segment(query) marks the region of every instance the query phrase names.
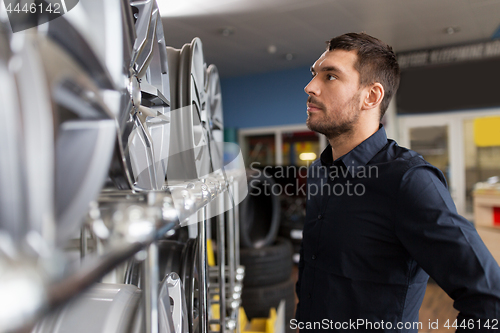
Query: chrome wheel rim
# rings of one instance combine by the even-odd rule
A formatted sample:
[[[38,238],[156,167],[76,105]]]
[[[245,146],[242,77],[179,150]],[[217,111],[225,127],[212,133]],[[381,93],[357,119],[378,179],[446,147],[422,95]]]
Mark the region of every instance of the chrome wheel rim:
[[[128,80],[127,91],[131,99],[127,104],[130,117],[122,135],[122,142],[128,171],[131,175],[132,188],[136,190],[160,190],[164,185],[168,162],[170,142],[170,88],[165,39],[160,14],[155,0],[130,2],[133,15],[135,19],[135,32],[136,38],[133,44]],[[128,134],[125,129],[132,128]]]
[[[200,38],[196,38],[189,44],[185,44],[181,50],[168,48],[170,64],[176,67],[175,75],[178,83],[175,92],[175,110],[172,114],[172,157],[169,162],[168,181],[173,182],[180,180],[190,180],[203,178],[212,171],[209,148],[208,125],[206,121],[206,115],[207,99],[205,90],[206,72],[206,66],[203,55],[202,44]]]
[[[188,311],[189,333],[199,333],[199,313],[200,309],[199,298],[200,300],[199,294],[200,290],[199,285],[199,268],[197,264],[198,262],[198,239],[189,239],[183,252],[181,264],[181,272],[180,277],[183,282],[186,298],[186,303]]]
[[[224,140],[223,112],[222,103],[222,98],[219,74],[216,66],[212,64],[207,68],[207,105],[206,120],[209,129],[210,145],[213,167],[214,170],[220,170],[223,166],[223,156],[224,148],[223,144]]]

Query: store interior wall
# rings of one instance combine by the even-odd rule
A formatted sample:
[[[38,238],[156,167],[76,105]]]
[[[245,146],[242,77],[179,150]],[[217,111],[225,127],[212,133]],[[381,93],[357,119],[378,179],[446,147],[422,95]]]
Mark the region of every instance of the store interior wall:
[[[245,128],[299,124],[304,124],[307,118],[306,109],[307,95],[303,90],[311,79],[310,66],[293,69],[238,77],[222,78],[221,83],[224,113],[224,123],[226,128]]]
[[[488,65],[500,66],[500,57],[478,61],[446,65],[425,67],[404,71],[399,91],[391,104],[383,122],[390,138],[399,139],[397,121],[397,114],[401,113],[412,114],[451,111],[456,111],[462,109],[479,109],[496,107],[500,106],[500,99],[494,91],[496,87],[496,70],[488,71]],[[294,69],[235,77],[223,78],[221,84],[223,93],[224,117],[225,127],[234,130],[248,128],[304,124],[307,118],[306,109],[307,94],[303,91],[310,79],[310,67],[305,66]],[[457,95],[467,95],[468,100],[458,105],[453,104],[457,96],[454,89],[449,88],[457,81],[459,85],[465,85],[463,81],[457,79],[463,72],[464,66],[469,68],[471,72],[476,73],[477,78],[466,83],[468,93],[462,93]],[[429,81],[443,80],[441,86],[433,87],[434,95],[419,91],[427,87]],[[433,79],[419,82],[412,75],[420,72],[434,75]],[[413,105],[419,103],[427,106],[404,111],[404,106]],[[432,105],[438,104],[436,100],[440,101],[440,107],[435,110]],[[446,97],[444,91],[451,91]]]

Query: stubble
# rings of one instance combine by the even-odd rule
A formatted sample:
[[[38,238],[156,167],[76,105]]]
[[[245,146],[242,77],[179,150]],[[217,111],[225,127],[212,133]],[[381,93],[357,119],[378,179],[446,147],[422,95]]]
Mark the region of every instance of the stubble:
[[[357,92],[347,104],[338,111],[327,112],[326,107],[323,107],[320,114],[315,115],[312,118],[310,113],[306,121],[307,127],[311,130],[319,133],[325,135],[328,140],[335,139],[341,136],[347,135],[352,132],[359,118],[360,113],[359,108],[359,100],[360,92]],[[309,95],[308,102],[323,106],[323,105],[315,101],[314,97],[310,96]]]

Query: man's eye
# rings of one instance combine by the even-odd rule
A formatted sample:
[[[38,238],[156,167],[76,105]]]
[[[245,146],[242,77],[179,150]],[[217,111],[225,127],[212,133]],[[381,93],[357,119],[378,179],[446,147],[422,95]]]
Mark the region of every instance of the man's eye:
[[[327,79],[327,80],[331,81],[336,79],[337,78],[332,75],[328,74],[326,75]]]

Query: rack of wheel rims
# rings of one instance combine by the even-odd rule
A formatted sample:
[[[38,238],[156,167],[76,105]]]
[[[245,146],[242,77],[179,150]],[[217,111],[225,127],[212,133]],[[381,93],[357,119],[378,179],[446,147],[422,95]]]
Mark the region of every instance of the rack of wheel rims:
[[[201,41],[196,38],[180,50],[167,47],[159,11],[155,0],[86,0],[80,2],[64,15],[41,22],[34,28],[26,29],[24,15],[13,17],[0,5],[0,96],[2,100],[0,134],[0,332],[181,332],[186,333],[229,332],[236,331],[244,271],[239,262],[239,203],[247,195],[246,178],[240,154],[224,164],[223,122],[219,75],[216,68],[205,64]],[[215,252],[213,263],[209,266],[207,260]]]

